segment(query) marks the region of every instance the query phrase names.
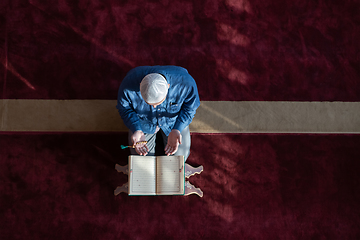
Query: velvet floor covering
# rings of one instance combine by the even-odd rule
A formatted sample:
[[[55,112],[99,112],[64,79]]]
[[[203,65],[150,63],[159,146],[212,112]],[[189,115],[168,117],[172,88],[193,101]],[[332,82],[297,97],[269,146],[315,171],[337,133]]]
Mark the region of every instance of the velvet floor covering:
[[[128,197],[125,193],[113,197],[113,189],[127,181],[127,177],[114,171],[114,163],[125,164],[127,151],[119,151],[119,145],[125,136],[117,134],[78,134],[74,133],[42,134],[1,134],[0,169],[1,239],[360,239],[360,211],[360,162],[360,135],[264,135],[260,134],[226,135],[192,135],[193,143],[189,163],[195,166],[202,164],[205,169],[203,173],[191,177],[190,181],[205,192],[203,199],[196,196]]]
[[[201,100],[216,101],[345,101],[354,102],[360,100],[360,2],[352,0],[275,0],[269,1],[249,0],[138,0],[130,1],[104,0],[59,0],[53,1],[31,0],[0,0],[0,99],[115,99],[121,80],[132,67],[143,65],[178,65],[187,68],[197,83]],[[193,195],[185,197],[129,197],[124,194],[113,196],[113,190],[126,181],[126,177],[114,170],[114,163],[126,164],[127,151],[120,151],[119,145],[126,143],[126,133],[60,133],[0,132],[0,240],[19,239],[270,239],[360,239],[360,135],[264,134],[192,134],[192,152],[187,162],[195,166],[204,165],[203,174],[191,177],[190,182],[204,191],[203,199]],[[36,113],[24,112],[24,118]]]
[[[128,1],[106,0],[79,1],[67,0],[46,1],[36,0],[5,0],[0,2],[0,61],[5,67],[0,68],[0,82],[3,87],[2,98],[43,99],[116,99],[119,82],[132,67],[143,65],[177,65],[187,68],[197,82],[201,100],[217,101],[360,101],[359,67],[360,55],[360,2],[352,0],[273,0],[269,1],[251,0],[162,0],[156,1],[140,0]]]

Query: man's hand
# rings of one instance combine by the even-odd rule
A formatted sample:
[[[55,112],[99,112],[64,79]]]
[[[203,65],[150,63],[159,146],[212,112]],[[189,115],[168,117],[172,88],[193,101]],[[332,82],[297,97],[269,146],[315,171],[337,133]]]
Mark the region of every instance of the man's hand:
[[[136,152],[140,155],[146,156],[148,154],[149,150],[146,144],[145,143],[135,144],[138,142],[142,141],[146,141],[144,133],[141,131],[139,130],[134,132],[131,138],[133,143],[133,147],[134,147]]]
[[[165,154],[168,156],[174,154],[178,149],[179,144],[181,144],[182,138],[181,134],[179,130],[173,129],[170,133],[168,137],[167,146],[166,144],[165,150]]]

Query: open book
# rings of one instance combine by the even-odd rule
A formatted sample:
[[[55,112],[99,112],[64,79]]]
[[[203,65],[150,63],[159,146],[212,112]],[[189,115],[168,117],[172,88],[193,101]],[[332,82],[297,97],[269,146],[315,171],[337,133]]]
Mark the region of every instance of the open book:
[[[184,163],[184,156],[146,156],[130,155],[128,167],[129,167],[129,189],[128,191],[129,195],[184,195],[185,176]]]

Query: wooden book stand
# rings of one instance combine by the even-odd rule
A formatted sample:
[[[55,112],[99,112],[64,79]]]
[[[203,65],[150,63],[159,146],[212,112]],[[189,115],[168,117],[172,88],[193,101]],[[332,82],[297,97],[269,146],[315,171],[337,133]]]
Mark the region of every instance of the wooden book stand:
[[[189,181],[185,181],[185,195],[195,194],[201,197],[203,197],[203,193],[200,188],[197,188],[190,183]],[[185,178],[188,178],[196,174],[200,174],[203,170],[203,166],[196,167],[196,168],[186,163],[185,164]],[[114,194],[115,196],[121,193],[121,192],[128,193],[128,187],[129,187],[128,183],[126,183],[121,186],[119,186],[114,190]],[[117,171],[125,174],[128,175],[128,165],[122,166],[116,163],[115,168]]]

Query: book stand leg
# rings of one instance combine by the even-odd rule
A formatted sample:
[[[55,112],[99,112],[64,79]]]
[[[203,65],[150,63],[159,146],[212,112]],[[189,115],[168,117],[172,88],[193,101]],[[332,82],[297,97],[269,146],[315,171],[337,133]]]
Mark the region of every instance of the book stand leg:
[[[201,197],[203,197],[203,193],[200,188],[197,188],[188,181],[185,181],[185,193],[184,195],[186,196],[192,194],[196,194]]]
[[[203,193],[201,189],[199,188],[197,188],[188,181],[185,181],[185,193],[184,195],[196,194],[201,197],[203,197]],[[200,174],[203,170],[203,166],[195,167],[192,166],[186,163],[185,164],[185,178],[188,178],[196,174]]]
[[[190,178],[188,177],[192,176],[196,174],[200,174],[203,170],[203,166],[200,166],[196,168],[186,163],[185,164],[185,178]]]
[[[118,164],[117,165],[116,163],[115,168],[118,172],[121,172],[127,175],[128,175],[128,165],[122,166]]]
[[[127,193],[128,193],[128,183],[126,183],[121,186],[122,187],[118,186],[114,191],[114,195],[116,196],[122,192]]]
[[[128,193],[128,183],[126,183],[121,186],[119,186],[114,190],[114,194],[115,196],[121,193],[121,192]],[[128,165],[122,166],[118,164],[117,165],[116,163],[115,168],[118,172],[121,172],[127,175],[128,175]]]

